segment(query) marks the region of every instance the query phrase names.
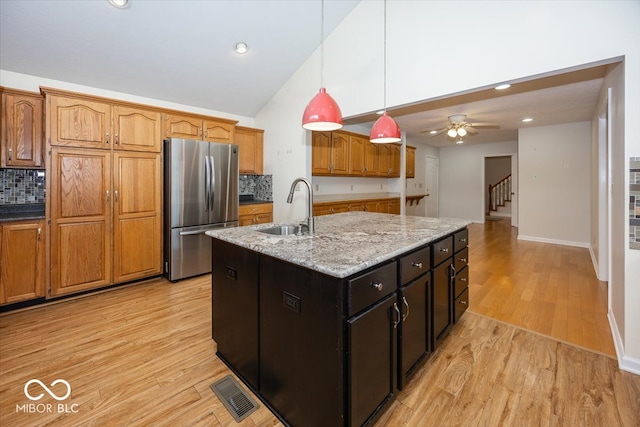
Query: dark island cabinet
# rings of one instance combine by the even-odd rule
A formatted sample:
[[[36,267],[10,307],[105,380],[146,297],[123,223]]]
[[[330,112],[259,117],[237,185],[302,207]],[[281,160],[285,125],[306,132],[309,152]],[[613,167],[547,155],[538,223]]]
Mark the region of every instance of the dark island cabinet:
[[[361,426],[375,423],[416,371],[446,335],[453,322],[457,321],[468,304],[468,266],[453,257],[466,258],[466,241],[454,244],[454,233],[435,242],[419,247],[345,278],[338,278],[213,238],[212,269],[213,336],[220,357],[285,425],[306,427],[321,426]],[[456,275],[454,263],[463,269]]]

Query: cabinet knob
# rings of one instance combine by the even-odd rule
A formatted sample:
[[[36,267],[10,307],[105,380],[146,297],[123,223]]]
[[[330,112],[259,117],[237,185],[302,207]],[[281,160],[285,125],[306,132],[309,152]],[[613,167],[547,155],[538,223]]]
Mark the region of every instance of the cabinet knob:
[[[447,253],[449,252],[449,249],[446,247],[442,247],[441,249],[440,247],[440,252]]]
[[[412,266],[415,267],[420,268],[418,269],[422,269],[422,263],[420,262],[418,263],[412,262]]]
[[[459,280],[463,282],[467,282],[467,278],[463,277],[459,279]]]
[[[463,262],[467,262],[467,259],[465,258],[458,258],[459,261]]]
[[[380,291],[382,291],[383,287],[383,284],[381,283],[372,283],[371,286],[377,290]]]
[[[467,239],[465,238],[461,238],[460,237],[459,242],[466,243],[467,241]]]
[[[461,300],[457,302],[462,305],[466,305],[468,304],[467,301],[463,300]]]

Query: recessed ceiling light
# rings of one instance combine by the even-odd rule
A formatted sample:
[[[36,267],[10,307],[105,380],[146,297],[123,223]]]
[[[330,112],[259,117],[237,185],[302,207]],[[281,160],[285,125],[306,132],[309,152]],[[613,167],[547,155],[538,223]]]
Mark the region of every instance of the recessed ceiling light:
[[[248,50],[248,46],[246,43],[242,42],[237,42],[234,48],[235,52],[239,54],[243,54],[247,52]]]
[[[522,119],[522,122],[529,122],[533,121],[533,118],[526,118]]]
[[[117,8],[124,8],[128,6],[129,0],[108,0],[111,5]]]
[[[496,90],[504,90],[509,88],[512,86],[509,84],[502,84],[495,87]]]

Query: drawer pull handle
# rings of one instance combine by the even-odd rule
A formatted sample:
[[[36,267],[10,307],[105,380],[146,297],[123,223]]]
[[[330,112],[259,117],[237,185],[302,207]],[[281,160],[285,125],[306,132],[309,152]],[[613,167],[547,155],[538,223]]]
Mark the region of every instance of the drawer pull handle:
[[[443,248],[440,248],[440,252],[447,253],[449,252],[449,249],[445,247],[441,247]]]
[[[383,284],[381,283],[372,283],[371,286],[377,290],[380,291],[382,291],[383,287]]]
[[[458,258],[459,261],[463,262],[467,262],[467,259],[465,258]]]
[[[9,148],[8,151],[8,160],[10,161],[14,160],[12,158],[12,148]]]
[[[422,269],[422,263],[420,262],[418,263],[412,262],[412,266],[415,267],[420,268],[418,269]]]
[[[465,238],[461,238],[460,237],[459,242],[466,243],[467,241],[467,239]]]
[[[463,300],[461,300],[457,302],[462,305],[466,305],[468,304],[467,301]]]
[[[467,278],[463,277],[459,279],[459,280],[463,282],[467,282]]]

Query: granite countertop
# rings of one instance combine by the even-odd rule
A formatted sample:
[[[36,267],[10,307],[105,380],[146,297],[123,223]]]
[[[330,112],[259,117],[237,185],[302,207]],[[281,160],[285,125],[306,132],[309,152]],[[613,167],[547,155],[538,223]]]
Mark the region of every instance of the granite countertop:
[[[241,200],[239,201],[239,205],[243,205],[260,204],[271,204],[274,202],[273,201],[254,199],[250,199],[252,200]]]
[[[0,205],[0,222],[10,222],[27,220],[40,219],[45,218],[45,204],[41,203],[36,204],[20,204]]]
[[[299,265],[338,278],[344,278],[430,242],[467,226],[471,221],[448,218],[433,218],[362,212],[349,212],[315,217],[315,233],[311,235],[302,235],[276,236],[259,232],[258,230],[272,227],[274,223],[207,231],[207,235],[232,243],[245,248]]]

